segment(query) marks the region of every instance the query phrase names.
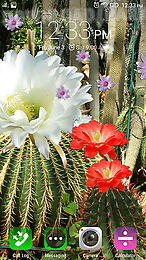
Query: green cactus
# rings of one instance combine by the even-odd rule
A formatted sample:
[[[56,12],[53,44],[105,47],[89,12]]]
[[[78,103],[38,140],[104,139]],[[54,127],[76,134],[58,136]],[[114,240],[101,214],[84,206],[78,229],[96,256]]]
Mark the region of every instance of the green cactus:
[[[62,138],[60,145],[65,153],[67,158],[67,167],[64,169],[60,156],[51,143],[50,144],[50,160],[46,160],[39,152],[36,147],[28,137],[23,146],[19,149],[15,148],[3,154],[3,150],[10,141],[9,135],[1,135],[0,138],[0,209],[1,213],[0,218],[0,228],[2,231],[2,240],[8,240],[9,230],[12,226],[30,226],[33,231],[33,244],[37,245],[42,234],[43,230],[46,226],[60,226],[60,218],[62,215],[62,200],[64,192],[71,193],[72,198],[76,203],[82,198],[81,193],[84,187],[86,170],[87,168],[83,152],[73,151],[70,148],[70,143],[71,139],[69,134],[62,134]]]
[[[145,250],[144,245],[144,238],[143,240],[144,232],[144,224],[141,209],[136,199],[132,193],[127,190],[123,191],[116,191],[110,189],[108,192],[104,193],[100,196],[97,187],[92,189],[88,190],[84,196],[85,196],[80,205],[79,212],[80,217],[79,220],[83,222],[85,226],[93,226],[91,227],[97,226],[101,228],[103,232],[103,239],[101,253],[100,251],[96,252],[100,254],[99,258],[108,260],[115,259],[122,259],[121,257],[115,258],[116,254],[133,254],[137,255],[131,259],[144,259]],[[132,227],[136,228],[138,240],[137,244],[137,248],[133,251],[120,251],[116,250],[114,246],[114,230],[118,227]]]
[[[111,123],[115,124],[118,115],[117,106],[117,104],[121,112],[122,108],[123,95],[124,87],[124,83],[125,67],[124,62],[125,64],[125,56],[124,47],[126,28],[127,13],[126,9],[120,8],[118,8],[115,10],[111,8],[111,17],[109,21],[110,26],[113,31],[114,36],[110,42],[108,43],[113,44],[114,50],[113,54],[108,57],[107,65],[106,74],[110,76],[116,85],[114,88],[109,91],[106,92],[105,99],[103,115],[103,119],[102,120],[103,124],[107,123]]]
[[[130,110],[125,109],[127,110],[123,110],[118,117],[115,126],[116,124],[116,129],[122,132],[127,133],[127,129],[128,119],[128,111]]]

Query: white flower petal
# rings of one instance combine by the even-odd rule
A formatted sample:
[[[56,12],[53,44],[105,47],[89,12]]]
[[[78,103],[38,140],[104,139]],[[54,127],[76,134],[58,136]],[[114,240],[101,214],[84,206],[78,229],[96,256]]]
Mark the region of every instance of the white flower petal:
[[[16,126],[19,126],[28,125],[29,123],[28,119],[25,113],[21,110],[16,110],[14,114],[14,115],[9,117],[11,122],[15,123]]]
[[[17,57],[17,53],[13,50],[10,50],[6,52],[5,51],[3,61],[7,62],[8,63],[13,66],[15,62]]]
[[[65,68],[65,71],[66,75],[70,76],[76,72],[77,70],[77,68],[72,66],[69,66]]]
[[[52,121],[52,122],[48,120],[48,121],[45,122],[40,128],[37,132],[39,132],[37,133],[46,137],[48,137],[56,144],[58,144],[60,142],[61,138],[61,132],[59,127],[58,124]]]
[[[35,57],[35,61],[40,62],[42,60],[44,60],[48,58],[48,57],[47,53],[43,51],[39,51]]]
[[[1,105],[0,103],[0,119],[9,119],[9,117],[4,111],[2,106]]]
[[[62,146],[57,145],[53,142],[52,141],[50,138],[50,142],[52,143],[59,154],[63,163],[64,167],[64,169],[66,169],[67,161],[66,156],[62,148],[60,147]]]
[[[11,132],[10,136],[12,141],[15,146],[15,147],[20,148],[21,146],[24,142],[27,135],[27,132],[25,131],[21,128],[14,128]]]
[[[44,121],[46,116],[46,112],[47,113],[45,109],[41,107],[39,113],[39,118],[35,119],[36,120],[31,120],[27,126],[23,126],[23,129],[27,131],[28,133],[32,134],[36,132],[40,126]]]
[[[48,66],[50,66],[53,67],[51,66],[55,67],[59,66],[61,61],[61,58],[59,56],[55,55],[54,56],[50,56],[48,59]]]
[[[36,132],[33,136],[35,141],[35,145],[36,145],[40,153],[47,159],[49,159],[49,145],[45,137],[42,136],[37,133]]]
[[[0,89],[0,130],[2,133],[11,132],[12,141],[16,147],[20,147],[25,140],[27,134],[31,134],[35,137],[35,142],[42,154],[47,158],[49,158],[49,147],[45,137],[47,137],[55,143],[57,146],[61,138],[61,131],[72,132],[74,122],[79,116],[80,112],[79,107],[84,103],[92,101],[91,95],[87,92],[90,88],[90,86],[81,87],[81,79],[83,78],[83,74],[77,72],[77,68],[69,66],[65,67],[60,63],[61,61],[60,57],[56,56],[49,57],[45,52],[40,52],[34,57],[26,50],[21,50],[18,55],[12,51],[5,54],[4,62],[0,60],[0,86],[2,86]],[[61,97],[57,95],[58,91],[62,86],[69,95],[65,97]]]
[[[7,120],[0,120],[0,127],[1,129],[5,129],[6,132],[6,128],[13,126],[15,126],[15,124]]]
[[[52,110],[49,117],[50,120],[54,120],[59,117],[63,115],[65,110],[63,104],[61,104],[59,99],[57,97],[54,101],[52,108]]]
[[[93,99],[91,95],[92,94],[87,93],[88,91],[91,87],[90,85],[86,85],[86,86],[81,87],[75,95],[71,97],[70,101],[69,99],[69,103],[70,103],[75,106],[79,107],[79,106],[88,102],[91,102]]]
[[[82,73],[76,72],[78,73],[72,74],[71,79],[75,79],[80,81],[84,78],[84,74]]]
[[[22,50],[18,53],[16,61],[16,73],[15,73],[17,85],[18,90],[21,90],[23,88],[30,87],[31,77],[32,79],[33,72],[35,61],[34,57],[30,54],[28,50]],[[28,83],[28,87],[27,85]]]
[[[62,131],[71,133],[72,131],[73,126],[74,122],[74,120],[78,117],[79,109],[78,109],[75,107],[72,106],[66,110],[62,116],[61,115],[56,118],[56,122],[57,122],[61,130]]]
[[[85,123],[89,123],[92,119],[92,116],[88,115],[81,115],[81,117],[77,120],[74,122],[74,127],[77,126],[77,127],[81,124]]]

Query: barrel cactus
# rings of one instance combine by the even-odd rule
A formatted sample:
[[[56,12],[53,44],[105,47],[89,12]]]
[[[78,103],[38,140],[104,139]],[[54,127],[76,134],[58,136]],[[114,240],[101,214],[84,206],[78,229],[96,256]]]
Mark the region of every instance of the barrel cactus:
[[[0,62],[0,94],[0,190],[1,210],[0,223],[4,240],[8,240],[9,230],[12,226],[30,226],[33,231],[33,239],[34,245],[38,243],[43,230],[46,225],[49,226],[60,225],[63,192],[71,192],[73,200],[78,201],[81,196],[82,177],[85,170],[84,155],[77,152],[71,153],[69,149],[69,136],[61,133],[71,133],[75,121],[81,117],[80,106],[88,102],[93,101],[91,95],[87,93],[91,86],[87,85],[81,87],[81,82],[83,74],[77,72],[77,68],[70,66],[66,67],[62,65],[60,57],[55,55],[50,57],[45,53],[41,51],[34,57],[30,54],[28,50],[22,50],[17,54],[15,51],[11,50],[4,54],[4,58]]]
[[[122,146],[127,143],[127,139],[123,136],[126,134],[116,130],[116,127],[110,124],[101,125],[100,123],[93,120],[86,124],[81,124],[80,126],[73,129],[71,148],[74,149],[81,149],[85,147],[84,151],[86,160],[100,155],[102,158],[96,163],[92,163],[92,166],[88,168],[86,173],[87,181],[87,191],[83,193],[84,197],[80,203],[76,225],[82,227],[100,227],[103,233],[102,248],[96,252],[96,256],[98,255],[98,259],[103,259],[107,260],[116,259],[121,259],[127,255],[125,253],[132,254],[133,259],[144,259],[145,250],[144,243],[144,219],[142,215],[142,210],[138,203],[138,198],[135,196],[133,191],[128,190],[125,179],[127,179],[133,174],[129,166],[122,165],[120,160],[117,160],[117,156],[113,150],[115,145],[119,145]],[[134,250],[116,250],[114,243],[114,230],[118,227],[132,227],[136,229],[138,238],[137,246]],[[95,252],[91,251],[88,254],[95,254]],[[77,238],[76,233],[75,236]]]
[[[70,193],[74,201],[78,202],[82,197],[81,193],[84,187],[85,180],[86,164],[84,154],[79,151],[70,151],[70,134],[62,134],[62,138],[60,144],[66,155],[67,161],[66,169],[65,170],[60,156],[52,144],[50,142],[50,161],[43,157],[32,142],[30,138],[28,137],[20,149],[14,148],[10,151],[6,153],[2,153],[4,149],[10,141],[10,137],[7,135],[1,135],[0,138],[0,209],[1,213],[0,220],[0,229],[3,230],[3,239],[8,241],[9,229],[14,226],[30,226],[33,231],[33,238],[34,244],[37,244],[45,226],[49,226],[60,225],[60,219],[62,215],[62,199],[65,192]]]
[[[89,227],[99,227],[102,229],[103,235],[102,247],[100,251],[98,251],[99,255],[99,259],[104,259],[108,260],[115,259],[121,259],[124,257],[126,259],[126,254],[131,255],[131,259],[144,259],[145,252],[144,239],[144,220],[142,215],[142,211],[139,205],[135,196],[131,192],[126,189],[125,191],[113,190],[109,189],[107,192],[100,195],[97,187],[86,190],[88,191],[84,195],[84,199],[80,202],[79,215],[80,215],[79,220],[82,221],[83,225]],[[123,250],[118,251],[114,246],[114,230],[118,227],[134,227],[137,232],[137,246],[135,250],[128,250],[121,251]]]

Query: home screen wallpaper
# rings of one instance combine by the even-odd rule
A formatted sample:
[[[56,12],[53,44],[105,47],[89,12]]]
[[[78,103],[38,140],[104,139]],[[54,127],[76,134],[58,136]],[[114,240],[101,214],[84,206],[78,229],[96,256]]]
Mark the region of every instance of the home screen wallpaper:
[[[146,0],[138,0],[20,0],[16,1],[6,0],[1,0],[0,5],[0,260],[23,259],[46,260],[65,259],[69,260],[98,259],[112,260],[117,259],[145,259],[145,225],[146,203],[145,189],[146,185],[145,144],[145,111],[146,65]]]

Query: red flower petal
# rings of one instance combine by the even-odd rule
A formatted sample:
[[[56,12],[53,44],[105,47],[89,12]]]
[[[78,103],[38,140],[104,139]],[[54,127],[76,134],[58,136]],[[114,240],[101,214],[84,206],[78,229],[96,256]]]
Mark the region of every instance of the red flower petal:
[[[86,183],[87,187],[96,187],[97,183],[98,183],[96,179],[88,179]]]
[[[132,176],[132,171],[130,171],[128,166],[122,165],[121,166],[121,162],[118,160],[117,160],[110,162],[103,159],[99,162],[98,163],[94,163],[91,168],[90,166],[88,169],[88,173],[86,175],[87,179],[88,178],[87,182],[88,186],[93,187],[95,187],[98,183],[99,192],[106,192],[110,186],[112,190],[113,189],[117,187],[121,190],[124,190],[125,188],[123,184],[122,183],[122,179],[129,177],[131,174]]]
[[[101,144],[98,148],[99,153],[102,154],[106,154],[110,152],[110,151],[114,149],[115,148],[111,146],[106,144],[107,143],[103,144],[105,143]]]
[[[102,156],[106,154],[110,154],[109,155],[112,159],[116,159],[117,155],[114,151],[114,146],[118,145],[122,146],[128,142],[128,141],[125,137],[124,138],[125,134],[119,131],[117,131],[115,125],[110,124],[110,123],[103,125],[98,122],[94,120],[93,120],[88,123],[82,124],[78,127],[74,127],[73,130],[73,134],[70,136],[74,139],[71,143],[71,148],[74,149],[81,149],[86,146],[85,151],[85,159],[87,156],[91,158],[96,156],[97,152]]]
[[[121,182],[118,186],[119,190],[124,191],[125,189],[125,187]]]
[[[109,184],[107,183],[100,183],[98,186],[99,193],[101,192],[105,193],[103,192],[107,192],[109,188]]]
[[[119,187],[118,186],[121,182],[121,180],[117,179],[115,179],[111,181],[110,184],[111,189],[114,189],[115,187]]]
[[[84,151],[85,153],[85,157],[89,156],[87,157],[92,158],[96,156],[97,154],[98,149],[95,147],[87,146],[89,147],[85,147]]]
[[[81,149],[85,146],[83,141],[81,141],[73,139],[70,144],[71,149],[74,150],[75,149],[80,150]]]
[[[117,158],[117,154],[113,151],[109,151],[111,152],[108,152],[109,156],[113,159],[116,159]]]

